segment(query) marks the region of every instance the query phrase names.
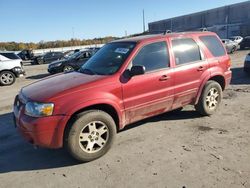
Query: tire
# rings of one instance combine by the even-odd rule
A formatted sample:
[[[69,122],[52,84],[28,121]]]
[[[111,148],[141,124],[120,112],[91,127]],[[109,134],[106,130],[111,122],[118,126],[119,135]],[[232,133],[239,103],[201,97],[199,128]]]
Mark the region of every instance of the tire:
[[[44,64],[44,61],[42,60],[37,60],[37,64],[39,65]]]
[[[75,69],[71,66],[67,65],[63,67],[63,72],[70,72],[74,70]]]
[[[0,73],[0,85],[5,86],[11,85],[15,83],[16,79],[16,78],[13,72],[9,71],[4,71]]]
[[[91,110],[85,112],[78,115],[69,130],[66,130],[65,145],[71,156],[80,162],[86,162],[94,160],[106,154],[111,147],[114,141],[116,133],[116,125],[113,119],[110,115],[103,111],[95,110]]]
[[[231,51],[231,55],[232,54],[236,51],[236,47],[234,46]]]
[[[201,95],[198,102],[195,106],[195,109],[202,115],[209,116],[215,113],[219,106],[221,102],[222,98],[222,89],[219,83],[214,81],[208,81],[204,87]]]

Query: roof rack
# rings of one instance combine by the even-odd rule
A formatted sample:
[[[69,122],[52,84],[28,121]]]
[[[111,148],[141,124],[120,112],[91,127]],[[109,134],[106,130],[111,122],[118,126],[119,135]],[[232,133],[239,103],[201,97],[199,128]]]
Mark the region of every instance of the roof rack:
[[[171,30],[167,30],[162,34],[165,35],[173,32]]]

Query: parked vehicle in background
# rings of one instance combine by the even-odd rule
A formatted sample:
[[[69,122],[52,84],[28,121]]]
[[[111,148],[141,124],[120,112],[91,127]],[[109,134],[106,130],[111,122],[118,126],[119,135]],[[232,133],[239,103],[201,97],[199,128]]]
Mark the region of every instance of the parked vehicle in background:
[[[92,51],[94,53],[95,53],[101,49],[101,47],[90,47],[85,49]]]
[[[17,55],[13,53],[1,52],[0,55],[0,85],[5,86],[14,84],[17,77],[18,77],[25,74],[25,72],[22,66],[21,60]]]
[[[231,40],[237,43],[238,45],[242,42],[243,38],[244,37],[238,36],[233,36],[229,38]]]
[[[80,69],[80,68],[94,53],[95,52],[91,51],[87,50],[89,51],[83,51],[77,52],[67,58],[66,58],[59,60],[55,61],[49,64],[48,68],[48,72],[52,74],[62,72],[67,72]]]
[[[223,44],[224,44],[225,47],[227,51],[227,53],[231,54],[235,52],[238,48],[238,44],[235,42],[231,40],[227,39],[221,39]]]
[[[32,50],[23,50],[17,54],[22,60],[32,60],[34,58],[34,54]]]
[[[82,66],[80,70],[63,74],[58,74],[54,76],[34,83],[21,89],[14,102],[14,118],[18,129],[29,142],[39,146],[50,148],[58,148],[65,147],[73,157],[80,161],[91,161],[104,155],[110,148],[114,140],[116,133],[127,125],[140,120],[180,108],[186,105],[194,105],[196,110],[203,115],[211,115],[215,113],[222,101],[222,92],[231,81],[230,59],[218,36],[211,32],[193,32],[189,33],[175,33],[163,35],[150,35],[124,39],[108,43],[102,48]]]
[[[69,57],[75,53],[81,51],[78,49],[74,49],[76,50],[69,50],[65,52],[64,53],[64,58],[68,58]]]
[[[250,47],[250,36],[248,36],[244,38],[240,44],[240,49],[243,50]]]
[[[56,60],[58,60],[64,57],[64,54],[61,52],[49,52],[45,54],[40,56],[35,57],[32,64],[45,64],[50,63]]]
[[[250,73],[250,52],[246,57],[244,64],[244,71],[248,73]]]

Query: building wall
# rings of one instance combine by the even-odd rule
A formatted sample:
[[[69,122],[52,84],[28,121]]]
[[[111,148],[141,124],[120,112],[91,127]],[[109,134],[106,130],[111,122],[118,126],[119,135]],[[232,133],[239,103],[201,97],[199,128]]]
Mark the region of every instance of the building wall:
[[[221,38],[227,38],[231,36],[237,35],[246,36],[250,35],[250,0],[245,2],[231,5],[209,10],[187,15],[177,17],[159,21],[153,22],[148,25],[150,33],[161,33],[167,30],[172,30],[173,32],[192,31],[200,30],[202,28],[206,28],[210,31],[216,32]]]

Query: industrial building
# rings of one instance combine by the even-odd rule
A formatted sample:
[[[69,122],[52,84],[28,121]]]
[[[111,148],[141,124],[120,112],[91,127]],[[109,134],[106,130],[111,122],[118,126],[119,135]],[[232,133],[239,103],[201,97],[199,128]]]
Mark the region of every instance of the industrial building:
[[[209,31],[215,32],[222,38],[228,38],[232,36],[236,36],[239,35],[244,37],[250,35],[250,0],[245,2],[239,3],[227,6],[217,8],[187,15],[171,18],[154,22],[148,24],[150,34],[151,33],[161,33],[171,29],[172,32],[193,31],[201,30],[205,28]]]

